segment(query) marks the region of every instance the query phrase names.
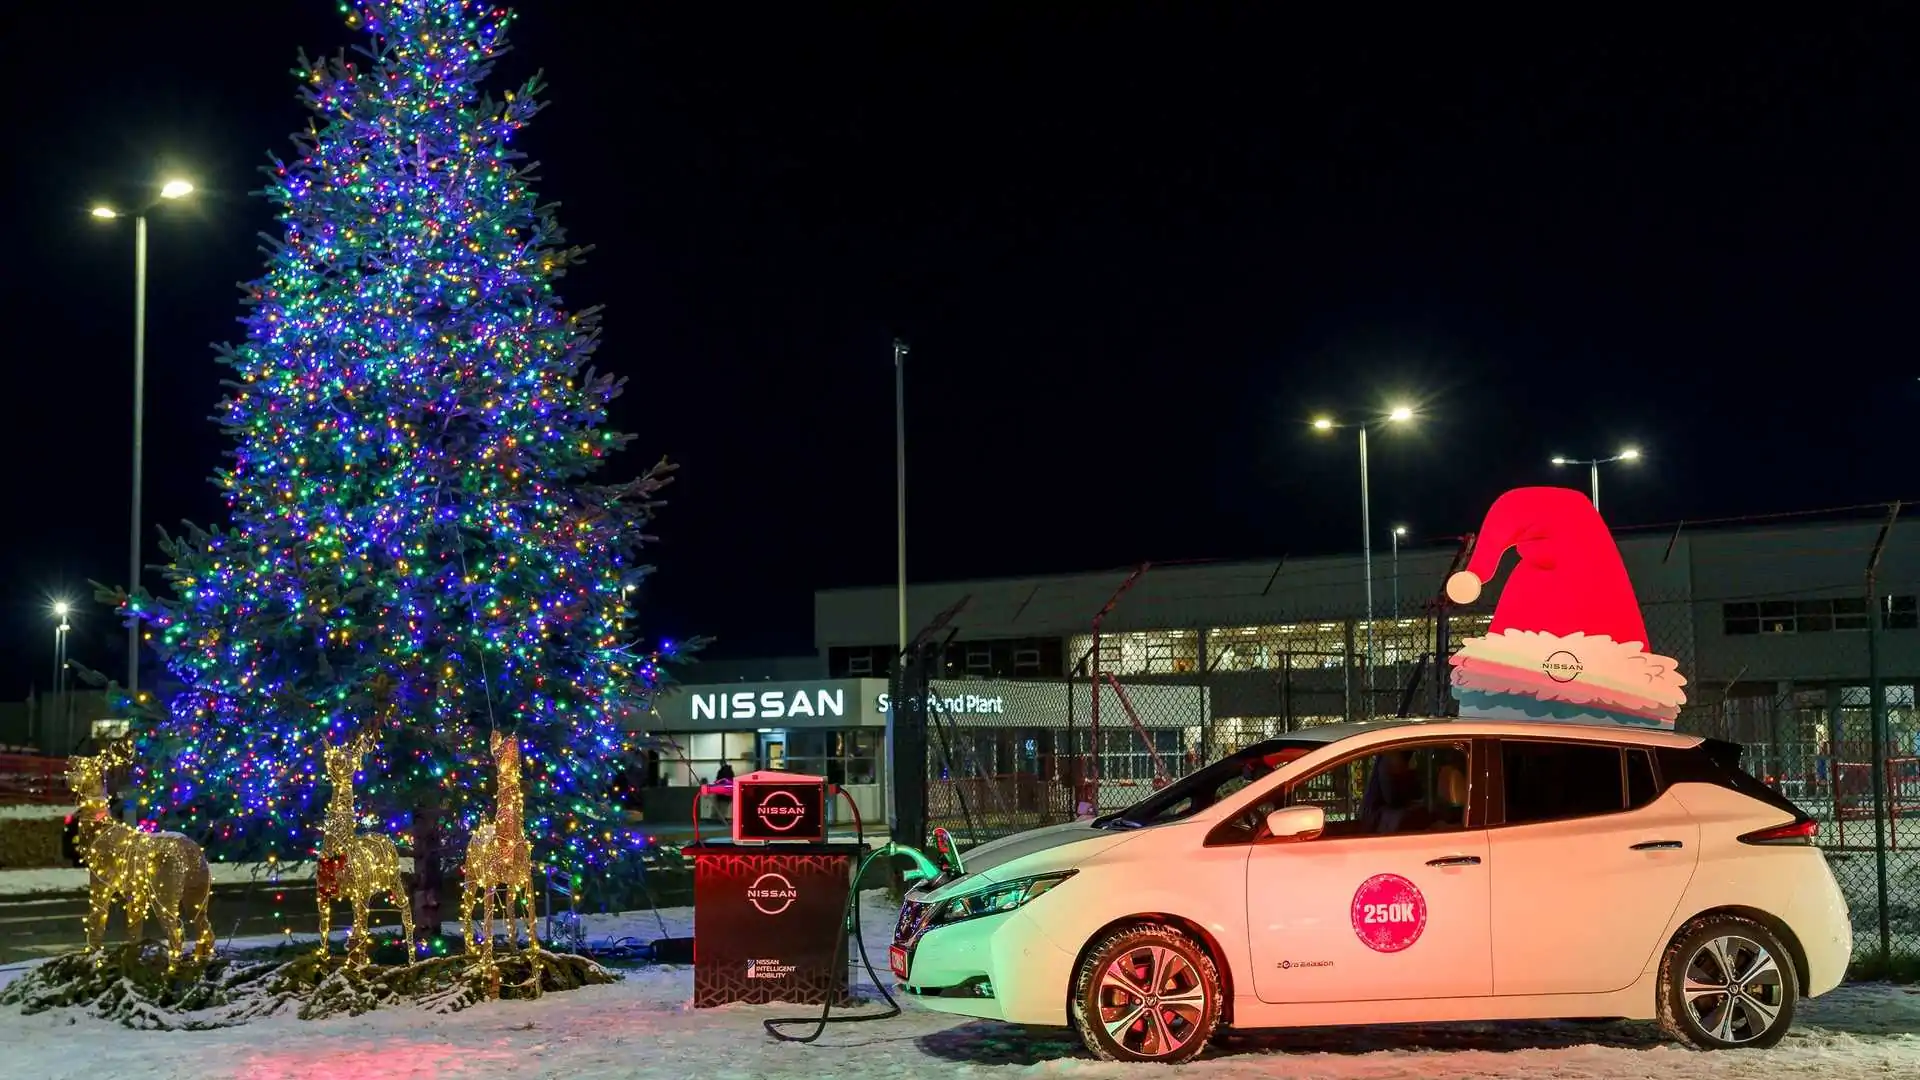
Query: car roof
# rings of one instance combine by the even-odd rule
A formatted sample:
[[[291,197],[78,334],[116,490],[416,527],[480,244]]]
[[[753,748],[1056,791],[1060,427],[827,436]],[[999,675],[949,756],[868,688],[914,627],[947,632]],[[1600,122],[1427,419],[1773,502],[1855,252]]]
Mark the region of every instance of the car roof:
[[[1450,734],[1468,736],[1512,736],[1583,741],[1603,741],[1637,745],[1687,748],[1699,745],[1703,737],[1663,729],[1641,728],[1611,724],[1579,724],[1543,721],[1537,722],[1464,718],[1427,718],[1343,722],[1305,727],[1280,737],[1290,741],[1331,744],[1373,735],[1367,741],[1390,741],[1392,733],[1410,734],[1416,729],[1443,729]]]

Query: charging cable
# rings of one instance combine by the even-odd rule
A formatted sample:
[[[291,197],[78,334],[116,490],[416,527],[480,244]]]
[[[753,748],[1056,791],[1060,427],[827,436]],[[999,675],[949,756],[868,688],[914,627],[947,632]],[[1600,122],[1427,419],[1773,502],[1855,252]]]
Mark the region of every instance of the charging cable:
[[[829,1024],[863,1022],[890,1019],[901,1015],[901,1007],[887,989],[884,981],[877,973],[868,953],[861,925],[859,898],[860,886],[867,870],[875,860],[913,851],[896,843],[890,842],[864,856],[859,863],[850,886],[841,921],[842,932],[837,941],[830,971],[842,971],[852,961],[847,951],[848,936],[855,942],[863,968],[887,1006],[883,1012],[835,1016],[831,1015],[835,996],[830,986],[818,1017],[775,1018],[763,1021],[763,1026],[770,1036],[779,1041],[805,1044],[814,1042],[822,1036]],[[857,805],[850,794],[835,784],[834,791],[846,799],[854,817],[857,841],[864,848],[864,831]],[[786,1034],[780,1028],[809,1023],[814,1025],[812,1031],[805,1035]]]

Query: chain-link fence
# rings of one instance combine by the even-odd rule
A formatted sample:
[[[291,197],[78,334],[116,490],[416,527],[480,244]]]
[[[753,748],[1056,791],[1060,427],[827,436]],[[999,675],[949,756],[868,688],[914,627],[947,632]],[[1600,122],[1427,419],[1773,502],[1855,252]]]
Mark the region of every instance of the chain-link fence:
[[[1332,610],[1284,623],[1142,629],[1152,616],[1129,619],[1124,630],[1102,630],[1100,623],[1126,603],[1133,578],[1063,646],[1065,675],[1051,678],[931,678],[928,687],[926,819],[970,844],[1129,805],[1171,779],[1260,739],[1340,720],[1452,714],[1447,656],[1489,627],[1493,596],[1466,610],[1432,603],[1440,583],[1429,576],[1392,601],[1396,617],[1367,620],[1362,612]],[[1744,765],[1820,821],[1819,839],[1846,894],[1857,932],[1857,963],[1920,963],[1920,715],[1916,715],[1915,609],[1920,580],[1879,580],[1872,600],[1859,576],[1793,588],[1824,599],[1702,596],[1685,588],[1639,593],[1652,651],[1675,659],[1689,683],[1678,730],[1736,742],[1745,748]],[[928,675],[959,674],[935,643]],[[1870,637],[1896,667],[1875,662]],[[1885,721],[1875,732],[1875,682]]]

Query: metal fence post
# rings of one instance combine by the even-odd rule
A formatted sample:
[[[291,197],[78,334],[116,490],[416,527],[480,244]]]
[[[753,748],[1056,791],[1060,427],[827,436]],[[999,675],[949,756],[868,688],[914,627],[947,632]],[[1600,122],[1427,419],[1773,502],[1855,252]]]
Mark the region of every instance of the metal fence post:
[[[1887,769],[1890,741],[1887,726],[1885,692],[1879,660],[1879,637],[1882,615],[1877,576],[1878,565],[1887,540],[1900,511],[1900,503],[1894,502],[1870,552],[1866,571],[1867,649],[1871,743],[1870,772],[1872,776],[1879,945],[1883,963],[1892,959],[1890,924],[1888,868],[1888,830],[1894,827],[1888,819]]]
[[[926,734],[927,717],[925,704],[928,688],[927,649],[917,644],[896,657],[890,688],[890,707],[894,740],[893,755],[896,771],[894,779],[895,817],[892,840],[917,848],[925,847],[928,834],[929,743]]]

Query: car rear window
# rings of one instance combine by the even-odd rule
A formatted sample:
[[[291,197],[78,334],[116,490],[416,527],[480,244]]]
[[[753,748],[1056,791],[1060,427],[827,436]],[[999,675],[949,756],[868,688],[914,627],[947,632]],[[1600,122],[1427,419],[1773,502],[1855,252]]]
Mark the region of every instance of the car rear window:
[[[1740,763],[1745,750],[1737,744],[1715,739],[1707,739],[1699,747],[1688,749],[1662,749],[1659,754],[1662,779],[1665,784],[1693,782],[1713,784],[1733,790],[1762,802],[1796,818],[1806,817],[1805,812],[1790,800],[1743,769]]]

